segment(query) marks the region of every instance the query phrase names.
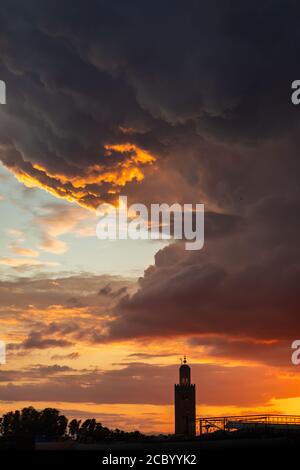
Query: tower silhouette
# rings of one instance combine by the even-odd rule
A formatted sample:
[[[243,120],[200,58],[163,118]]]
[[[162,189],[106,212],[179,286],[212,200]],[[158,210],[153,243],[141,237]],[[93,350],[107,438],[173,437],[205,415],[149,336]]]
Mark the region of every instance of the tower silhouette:
[[[185,355],[179,370],[179,384],[175,384],[174,393],[175,391],[175,435],[195,436],[195,420],[196,416],[195,397],[195,385],[191,383],[191,370],[187,363]]]

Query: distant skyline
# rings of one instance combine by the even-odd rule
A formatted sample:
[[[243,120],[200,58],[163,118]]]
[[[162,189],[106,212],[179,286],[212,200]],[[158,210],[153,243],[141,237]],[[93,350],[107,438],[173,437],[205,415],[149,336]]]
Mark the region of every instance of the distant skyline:
[[[55,407],[69,417],[94,417],[107,426],[146,432],[173,432],[173,387],[177,380],[179,358],[186,353],[193,368],[193,381],[197,387],[197,414],[220,415],[266,412],[300,414],[300,367],[291,364],[291,343],[300,336],[299,303],[299,142],[300,108],[291,103],[291,83],[300,77],[298,22],[300,7],[294,1],[196,2],[89,1],[41,1],[3,0],[0,7],[0,79],[6,82],[6,104],[0,106],[0,339],[7,343],[7,363],[0,366],[0,413],[27,405]],[[101,241],[95,235],[97,219],[94,209],[102,202],[115,203],[119,195],[127,195],[129,203],[205,204],[205,248],[189,253],[180,241],[127,240]]]

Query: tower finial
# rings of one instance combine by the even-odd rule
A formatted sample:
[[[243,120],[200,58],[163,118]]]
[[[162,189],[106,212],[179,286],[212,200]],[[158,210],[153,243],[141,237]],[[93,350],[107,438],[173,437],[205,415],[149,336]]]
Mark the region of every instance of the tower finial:
[[[187,362],[186,355],[184,355],[184,358],[183,363],[186,364]]]

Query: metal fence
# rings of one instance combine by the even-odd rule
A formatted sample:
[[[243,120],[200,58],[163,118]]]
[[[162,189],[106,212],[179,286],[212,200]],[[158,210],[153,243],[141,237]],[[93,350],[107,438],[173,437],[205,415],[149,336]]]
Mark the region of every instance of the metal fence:
[[[228,432],[240,430],[266,430],[270,429],[284,431],[282,430],[300,431],[300,415],[273,415],[252,415],[216,417],[202,417],[195,419],[199,426],[199,431],[200,435],[217,431],[219,430]]]

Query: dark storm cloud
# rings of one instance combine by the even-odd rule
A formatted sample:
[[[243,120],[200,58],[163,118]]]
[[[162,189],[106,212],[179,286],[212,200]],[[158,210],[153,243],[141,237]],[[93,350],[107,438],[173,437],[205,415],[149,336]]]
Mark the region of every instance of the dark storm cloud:
[[[270,362],[273,348],[273,362],[290,364],[290,344],[300,330],[299,313],[299,296],[298,289],[300,277],[299,262],[299,224],[294,221],[300,209],[299,203],[294,200],[282,200],[270,197],[257,204],[249,210],[243,226],[224,237],[208,239],[202,251],[196,252],[185,252],[183,245],[178,243],[163,249],[155,256],[155,264],[146,270],[144,277],[140,279],[140,288],[133,296],[122,299],[116,309],[117,316],[108,323],[111,339],[122,338],[145,338],[170,336],[213,335],[226,335],[236,340],[227,343],[217,338],[213,353],[225,357],[233,357],[235,352],[237,358]],[[257,344],[252,347],[254,340],[279,340],[278,344]],[[220,350],[216,347],[220,340]]]
[[[300,8],[293,2],[261,2],[241,3],[236,1],[190,2],[186,4],[176,1],[171,4],[156,1],[146,4],[135,1],[123,2],[119,0],[109,3],[96,1],[91,3],[89,11],[82,11],[81,2],[77,2],[77,8],[68,8],[68,2],[64,6],[65,16],[60,19],[52,2],[48,16],[43,15],[41,29],[51,35],[55,34],[71,41],[83,57],[87,57],[96,68],[114,77],[123,78],[133,93],[138,107],[146,111],[151,118],[173,124],[181,124],[194,119],[201,134],[202,129],[222,131],[225,138],[227,133],[243,134],[247,139],[256,138],[258,133],[263,136],[267,128],[271,135],[283,129],[282,114],[290,117],[284,125],[288,126],[299,115],[290,104],[290,84],[299,70],[295,57],[298,37],[297,18]]]
[[[24,2],[14,0],[0,4],[1,50],[0,77],[8,82],[8,104],[1,108],[1,160],[22,180],[30,184],[38,184],[61,197],[72,198],[84,205],[93,206],[125,185],[130,198],[149,202],[205,202],[207,207],[205,248],[202,252],[187,253],[179,242],[156,254],[155,265],[148,268],[135,295],[122,297],[112,318],[104,319],[105,333],[79,324],[77,336],[95,342],[156,336],[222,334],[255,338],[288,340],[300,331],[298,286],[299,282],[299,126],[300,112],[290,101],[291,81],[300,77],[299,46],[299,5],[293,1],[240,2],[236,1],[183,2],[93,1],[40,1]],[[111,297],[106,282],[97,286],[91,305]],[[43,334],[64,335],[64,325],[48,331],[48,325],[36,325],[33,331]],[[85,302],[77,293],[72,292],[59,303]],[[154,175],[146,169],[152,167],[149,155],[155,157],[158,170]],[[130,143],[123,151],[105,146]],[[139,148],[148,151],[148,160],[142,159]],[[255,349],[252,357],[261,357],[262,351]],[[61,292],[48,292],[60,300]],[[120,295],[126,294],[124,286],[120,286]],[[134,172],[124,172],[124,165]],[[147,177],[139,184],[145,172]]]
[[[7,105],[1,108],[0,141],[3,147],[1,159],[23,182],[40,185],[58,196],[74,199],[83,205],[94,206],[103,199],[112,198],[111,190],[118,191],[121,186],[142,178],[149,163],[139,159],[138,149],[145,149],[158,159],[168,156],[179,141],[185,141],[185,148],[194,139],[193,144],[205,137],[216,141],[255,142],[287,132],[298,125],[300,115],[290,102],[290,84],[300,71],[300,65],[297,60],[299,7],[294,1],[254,2],[160,2],[116,1],[108,2],[92,0],[88,6],[82,1],[30,1],[11,0],[2,2],[0,13],[1,35],[1,53],[0,75],[7,82],[8,94]],[[135,146],[123,151],[112,149],[109,156],[104,146],[126,143]],[[181,165],[175,157],[169,161],[169,166]],[[133,171],[130,175],[124,171],[127,163]],[[192,179],[193,171],[187,177]]]

